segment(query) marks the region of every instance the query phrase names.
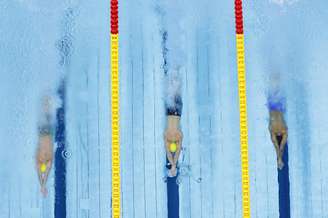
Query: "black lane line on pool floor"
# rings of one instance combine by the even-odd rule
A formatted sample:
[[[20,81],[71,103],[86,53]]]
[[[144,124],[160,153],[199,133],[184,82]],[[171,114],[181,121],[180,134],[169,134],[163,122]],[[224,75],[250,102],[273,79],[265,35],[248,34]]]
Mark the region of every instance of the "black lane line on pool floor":
[[[55,140],[57,144],[57,148],[55,154],[55,206],[54,210],[55,218],[66,218],[66,159],[64,158],[68,157],[69,153],[67,153],[65,148],[66,144],[66,134],[65,117],[66,101],[65,97],[66,93],[66,83],[65,79],[63,79],[58,90],[58,94],[62,102],[61,107],[57,109],[57,116],[56,114],[57,122],[56,135]],[[73,32],[75,24],[75,20],[77,13],[74,8],[68,7],[64,12],[64,16],[62,22],[62,37],[57,41],[56,46],[59,52],[60,58],[59,64],[61,73],[62,75],[66,75],[69,71],[72,53],[73,53]]]
[[[54,212],[55,218],[66,218],[66,171],[65,148],[66,135],[65,130],[65,82],[62,83],[58,91],[59,96],[62,101],[61,107],[57,109],[56,120],[57,120],[57,124],[55,140],[57,144],[55,155],[55,203]]]
[[[179,218],[179,187],[177,183],[177,178],[178,176],[174,177],[167,177],[166,184],[167,182],[167,202],[168,218]],[[167,45],[167,40],[168,34],[166,30],[162,30],[162,44],[161,42],[162,50],[163,63],[162,67],[164,71],[165,76],[167,75],[168,71],[167,54],[168,50]],[[168,160],[166,158],[166,164],[168,164]]]
[[[167,201],[168,211],[168,218],[179,218],[179,187],[176,180],[177,178],[178,177],[174,177],[172,178],[168,177],[167,180],[167,195],[168,203]]]
[[[176,177],[167,177],[166,184],[167,182],[167,204],[168,214],[168,218],[179,218],[179,185],[177,184],[177,180],[178,176],[174,176]],[[167,159],[167,163],[168,165],[168,161]]]
[[[278,174],[279,194],[279,210],[280,218],[290,218],[290,193],[289,186],[290,188],[289,181],[289,175],[288,156],[288,144],[286,144],[286,145],[283,157],[284,166],[282,170],[278,170]]]

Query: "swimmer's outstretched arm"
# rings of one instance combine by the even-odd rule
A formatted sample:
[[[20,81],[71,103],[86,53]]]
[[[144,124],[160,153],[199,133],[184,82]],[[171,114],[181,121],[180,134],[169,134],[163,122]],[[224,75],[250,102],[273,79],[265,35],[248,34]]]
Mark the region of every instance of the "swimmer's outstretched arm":
[[[280,152],[279,145],[277,139],[275,135],[276,134],[271,131],[270,134],[271,134],[271,138],[272,142],[274,145],[276,152],[278,160],[279,159],[281,158],[280,156]]]
[[[173,167],[174,164],[175,166],[174,161],[173,159],[174,159],[172,154],[168,148],[169,143],[168,145],[167,143],[166,150],[166,156],[168,160]]]
[[[287,143],[288,134],[287,131],[283,133],[283,135],[279,148],[280,146],[280,150],[281,154],[283,154],[285,147]]]
[[[52,163],[52,162],[50,159],[47,163],[47,168],[45,172],[43,173],[41,173],[40,168],[40,163],[37,164],[37,168],[38,176],[41,187],[41,188],[45,188],[49,173],[51,169]]]
[[[176,142],[177,146],[177,149],[175,153],[173,161],[174,163],[174,165],[176,165],[178,161],[181,150],[181,146],[182,138],[183,137],[181,133],[180,139]]]
[[[166,140],[165,143],[167,144],[165,145],[166,151],[166,155],[168,160],[172,166],[176,164],[174,164],[174,159],[172,153],[171,153],[169,148],[170,142]]]
[[[279,146],[275,133],[271,131],[270,133],[272,142],[273,143],[275,147],[279,148]]]

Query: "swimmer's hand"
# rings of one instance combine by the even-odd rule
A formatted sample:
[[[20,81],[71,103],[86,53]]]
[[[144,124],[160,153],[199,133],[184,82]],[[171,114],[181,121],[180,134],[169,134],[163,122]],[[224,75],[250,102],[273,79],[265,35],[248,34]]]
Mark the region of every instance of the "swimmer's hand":
[[[171,170],[171,174],[174,178],[177,174],[177,172],[176,165],[174,165],[172,166],[170,172]]]
[[[47,197],[48,192],[46,187],[43,185],[42,187],[41,185],[41,190],[40,190],[43,195],[43,197]]]
[[[281,170],[283,169],[284,165],[283,161],[281,159],[279,160],[278,161],[278,169]]]
[[[172,165],[171,169],[168,171],[168,177],[175,177],[177,174],[177,170],[175,165]]]
[[[41,187],[41,189],[40,190],[43,195],[43,197],[46,197],[48,193],[46,186],[47,179],[51,168],[51,164],[52,162],[51,160],[47,161],[47,162],[46,166],[43,166],[42,163],[37,163],[37,168],[39,180]]]

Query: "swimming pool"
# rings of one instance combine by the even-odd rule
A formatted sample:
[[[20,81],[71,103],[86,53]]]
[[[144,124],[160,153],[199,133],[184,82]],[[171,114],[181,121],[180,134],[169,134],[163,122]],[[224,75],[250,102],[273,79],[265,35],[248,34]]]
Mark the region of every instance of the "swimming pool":
[[[16,0],[0,2],[1,81],[0,92],[2,103],[0,110],[0,136],[2,140],[0,158],[0,210],[3,217],[55,217],[56,193],[62,186],[55,181],[65,179],[64,195],[66,202],[64,208],[66,217],[111,217],[111,156],[109,56],[109,2],[99,1],[33,1]],[[120,36],[121,160],[121,217],[150,217],[167,218],[167,192],[165,180],[165,152],[163,142],[163,133],[166,121],[164,103],[167,96],[163,55],[163,31],[167,31],[167,69],[179,68],[183,107],[181,125],[184,135],[181,161],[186,171],[179,184],[179,218],[198,217],[242,217],[238,93],[236,65],[234,10],[233,2],[208,0],[201,4],[197,1],[181,1],[177,4],[159,4],[152,0],[138,1],[129,0],[120,2]],[[279,190],[275,151],[269,138],[267,97],[278,90],[285,101],[285,116],[289,132],[288,145],[289,153],[290,217],[328,217],[328,175],[324,170],[327,165],[327,117],[328,101],[325,97],[328,79],[325,73],[327,66],[325,56],[328,32],[324,27],[328,18],[325,1],[257,1],[244,1],[244,20],[247,84],[251,210],[252,217],[279,217]],[[62,152],[66,175],[56,175],[53,169],[48,182],[49,196],[45,199],[40,196],[34,161],[37,140],[38,100],[46,92],[51,93],[56,100],[55,109],[61,109],[65,100],[65,148]],[[57,92],[63,80],[66,84],[65,98],[61,100]],[[63,146],[56,143],[55,148]]]

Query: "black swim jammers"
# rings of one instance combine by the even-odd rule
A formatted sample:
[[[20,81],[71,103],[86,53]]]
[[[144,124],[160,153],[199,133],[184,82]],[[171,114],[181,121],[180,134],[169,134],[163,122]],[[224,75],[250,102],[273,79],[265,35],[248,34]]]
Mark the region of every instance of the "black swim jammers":
[[[38,127],[38,129],[39,135],[43,136],[48,135],[52,135],[53,133],[53,129],[52,125],[48,124],[44,124],[46,125],[42,125]]]
[[[182,112],[183,105],[182,100],[180,96],[175,96],[175,100],[174,98],[175,103],[173,107],[171,106],[170,108],[166,103],[166,115],[179,116],[181,116]]]

